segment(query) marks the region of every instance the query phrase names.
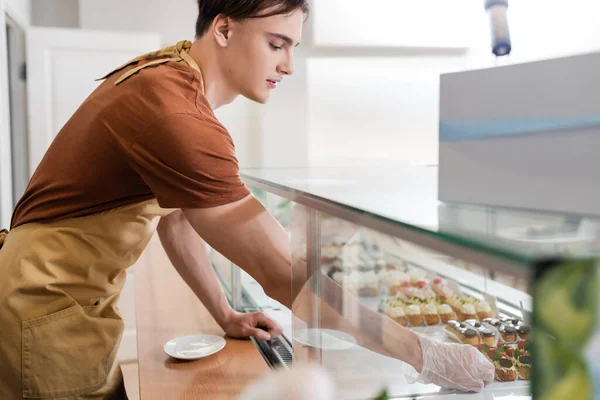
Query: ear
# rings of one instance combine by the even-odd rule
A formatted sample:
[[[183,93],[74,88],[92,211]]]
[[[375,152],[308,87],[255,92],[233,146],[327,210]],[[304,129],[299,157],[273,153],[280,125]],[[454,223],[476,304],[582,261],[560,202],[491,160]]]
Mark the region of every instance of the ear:
[[[222,47],[227,47],[232,34],[232,30],[233,20],[228,17],[223,17],[222,15],[218,15],[213,22],[212,29],[213,35],[218,45]]]

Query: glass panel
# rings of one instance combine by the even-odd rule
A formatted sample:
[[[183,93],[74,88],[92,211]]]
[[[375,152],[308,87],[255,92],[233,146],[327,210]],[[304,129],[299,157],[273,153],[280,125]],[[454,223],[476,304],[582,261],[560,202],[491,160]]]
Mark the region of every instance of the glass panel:
[[[505,276],[493,276],[488,268],[463,261],[398,238],[295,204],[292,211],[293,320],[294,363],[316,362],[328,369],[336,381],[339,399],[374,398],[382,388],[386,388],[390,396],[401,397],[453,392],[431,384],[409,384],[405,376],[412,368],[401,359],[407,356],[399,342],[405,328],[436,341],[497,345],[498,341],[510,342],[509,347],[516,348],[519,335],[529,338],[532,305],[527,283]],[[531,394],[528,380],[516,380],[511,382],[494,382],[484,390],[492,395],[510,393],[526,398]],[[450,330],[451,320],[464,322],[455,330]],[[516,369],[511,369],[516,379]]]
[[[325,205],[377,225],[392,224],[426,236],[432,235],[436,238],[509,261],[526,268],[539,258],[570,255],[576,257],[600,253],[600,218],[521,210],[440,203],[437,199],[438,170],[434,167],[402,166],[384,164],[380,166],[345,168],[258,169],[243,171],[242,175],[251,184],[255,182],[289,192],[290,196],[310,202],[318,201],[320,206]]]
[[[239,288],[242,292],[242,305],[254,309],[264,312],[276,321],[283,327],[284,335],[291,341],[291,311],[286,307],[277,301],[269,297],[265,292],[261,285],[251,276],[236,265],[231,264],[231,272],[240,274],[240,286]],[[255,188],[250,188],[253,194],[282,226],[289,234],[289,231],[293,202],[263,190]]]

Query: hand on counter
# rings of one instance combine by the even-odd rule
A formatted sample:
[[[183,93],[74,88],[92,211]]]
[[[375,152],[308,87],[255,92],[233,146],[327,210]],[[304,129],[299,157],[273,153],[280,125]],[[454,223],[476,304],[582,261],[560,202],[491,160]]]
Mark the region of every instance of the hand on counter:
[[[486,384],[494,381],[495,368],[491,362],[473,346],[455,343],[444,343],[436,342],[420,335],[416,335],[420,343],[422,351],[422,368],[418,376],[411,376],[407,373],[407,377],[410,382],[432,383],[445,388],[452,388],[464,391],[481,391]]]
[[[234,338],[246,338],[251,336],[263,340],[270,340],[279,336],[282,332],[282,328],[274,321],[265,314],[260,312],[252,313],[243,313],[233,312],[221,325],[227,336]]]

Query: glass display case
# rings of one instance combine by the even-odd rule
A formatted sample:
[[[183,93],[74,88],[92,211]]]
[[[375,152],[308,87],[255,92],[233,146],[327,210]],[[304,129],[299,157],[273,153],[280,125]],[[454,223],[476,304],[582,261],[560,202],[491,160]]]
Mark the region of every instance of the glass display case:
[[[213,251],[211,258],[232,303],[240,310],[262,310],[277,320],[285,328],[283,337],[271,343],[256,343],[273,366],[309,362],[321,364],[333,375],[341,399],[370,399],[385,391],[389,398],[443,397],[485,399],[526,399],[531,397],[531,357],[534,347],[533,284],[537,268],[582,261],[595,265],[600,248],[600,222],[599,218],[444,203],[437,202],[437,169],[433,167],[356,168],[246,170],[241,175],[255,195],[288,232],[292,246],[291,287],[293,302],[291,310],[266,296],[256,281]],[[396,334],[403,329],[408,329],[437,341],[464,343],[475,346],[497,365],[496,381],[477,394],[464,394],[430,384],[408,383],[415,372],[400,356]]]

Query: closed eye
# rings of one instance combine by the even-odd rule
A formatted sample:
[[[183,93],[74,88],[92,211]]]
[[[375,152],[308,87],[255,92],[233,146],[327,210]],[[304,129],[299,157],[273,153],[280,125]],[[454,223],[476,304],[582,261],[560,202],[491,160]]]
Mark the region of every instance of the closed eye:
[[[282,50],[282,47],[281,46],[277,46],[273,44],[270,44],[270,47],[274,50]]]

